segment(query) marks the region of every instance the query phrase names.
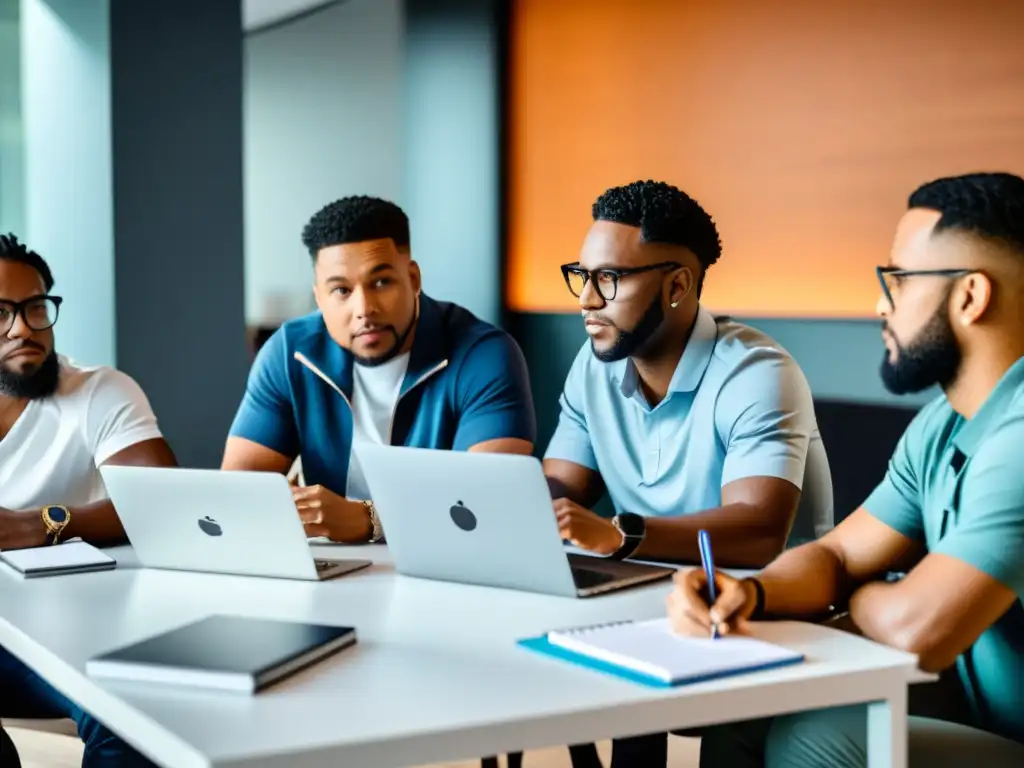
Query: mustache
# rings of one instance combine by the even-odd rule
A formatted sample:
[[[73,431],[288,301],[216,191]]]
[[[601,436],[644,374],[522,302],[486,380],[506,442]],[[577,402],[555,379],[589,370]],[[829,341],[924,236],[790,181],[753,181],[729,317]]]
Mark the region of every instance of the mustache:
[[[366,326],[357,330],[353,335],[355,337],[370,333],[391,332],[397,334],[397,332],[393,325],[382,325],[380,326]]]
[[[41,352],[45,352],[45,347],[34,342],[25,340],[16,346],[8,350],[4,354],[4,358],[21,351],[29,349],[35,350]]]
[[[615,325],[607,319],[601,316],[599,313],[593,312],[588,313],[584,311],[581,313],[585,322],[591,322],[598,323],[609,326]]]

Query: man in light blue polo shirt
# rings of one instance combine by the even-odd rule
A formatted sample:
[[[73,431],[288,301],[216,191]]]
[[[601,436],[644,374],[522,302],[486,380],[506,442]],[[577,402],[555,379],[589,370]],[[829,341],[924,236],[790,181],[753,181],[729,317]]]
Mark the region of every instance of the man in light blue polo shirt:
[[[861,507],[822,539],[787,552],[756,577],[738,582],[718,573],[719,599],[710,610],[701,596],[705,581],[695,573],[680,578],[668,605],[677,631],[706,635],[713,619],[726,633],[740,629],[744,621],[817,615],[833,607],[848,608],[851,619],[868,638],[917,654],[923,670],[948,672],[958,695],[942,701],[929,696],[930,718],[910,717],[909,750],[911,768],[1024,766],[1024,478],[1020,456],[1024,441],[1024,179],[1000,172],[939,179],[916,190],[897,229],[890,265],[877,268],[882,288],[878,306],[887,350],[881,378],[894,393],[918,391],[937,384],[945,393],[920,411],[899,442],[885,477]],[[706,730],[702,743],[701,766],[863,768],[866,764],[866,708],[857,705]],[[905,577],[892,583],[884,574],[909,569]]]
[[[559,424],[543,459],[563,537],[580,547],[608,557],[698,562],[697,532],[709,531],[717,564],[743,567],[761,567],[782,551],[797,513],[812,521],[818,535],[832,527],[832,484],[807,381],[795,361],[773,339],[750,327],[714,317],[698,302],[706,270],[718,260],[722,250],[716,226],[704,209],[684,192],[665,183],[645,181],[607,190],[592,206],[593,220],[578,261],[561,267],[568,289],[578,298],[589,339],[577,355],[564,386]],[[664,734],[614,741],[612,766],[664,765],[668,754]],[[590,510],[606,492],[618,513],[609,521]],[[575,765],[594,762],[593,749],[583,745],[572,748]]]
[[[697,531],[709,530],[717,563],[758,568],[782,551],[798,509],[812,518],[819,535],[832,526],[832,487],[825,451],[818,432],[811,394],[803,372],[785,350],[763,333],[730,320],[717,320],[698,302],[706,270],[718,260],[721,248],[715,224],[701,206],[682,191],[665,183],[639,182],[608,190],[593,204],[593,222],[578,261],[561,267],[568,287],[578,297],[589,340],[580,351],[568,375],[561,401],[561,419],[545,454],[544,467],[552,487],[563,537],[583,548],[608,556],[678,561],[698,561]],[[610,521],[589,511],[606,490],[618,514]]]

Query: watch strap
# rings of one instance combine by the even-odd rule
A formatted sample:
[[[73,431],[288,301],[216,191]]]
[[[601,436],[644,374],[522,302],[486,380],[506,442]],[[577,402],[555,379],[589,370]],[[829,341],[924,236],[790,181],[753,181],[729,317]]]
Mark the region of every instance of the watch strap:
[[[621,526],[619,520],[619,516],[617,515],[612,518],[612,522],[623,536],[623,540],[618,550],[617,550],[608,557],[615,560],[624,560],[634,553],[639,547],[643,540],[644,536],[629,535]]]
[[[748,577],[744,580],[751,583],[754,588],[756,597],[755,601],[755,605],[753,610],[749,617],[750,620],[760,620],[764,617],[765,605],[765,593],[763,585],[757,577]]]
[[[379,543],[384,541],[384,534],[382,525],[378,514],[375,505],[372,500],[364,500],[363,503],[366,507],[370,518],[372,529],[368,543]]]
[[[50,543],[54,545],[58,544],[62,533],[70,521],[71,517],[70,512],[66,506],[53,504],[44,506],[41,510],[41,516],[43,524],[48,534],[51,538]],[[53,513],[58,511],[59,515],[56,518]]]

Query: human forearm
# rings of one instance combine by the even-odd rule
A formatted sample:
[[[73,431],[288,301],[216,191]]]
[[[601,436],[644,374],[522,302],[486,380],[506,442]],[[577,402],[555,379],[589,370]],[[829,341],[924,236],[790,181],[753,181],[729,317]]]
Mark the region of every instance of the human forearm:
[[[77,537],[94,544],[105,545],[122,543],[127,538],[111,501],[105,500],[96,503],[69,508],[70,518],[60,534],[60,542]],[[52,541],[52,535],[48,531],[43,519],[41,509],[30,509],[15,513],[27,524],[26,533],[22,546],[43,546]]]
[[[818,616],[829,612],[833,607],[845,604],[853,587],[841,560],[834,551],[818,542],[811,542],[784,553],[756,576],[764,588],[765,598],[764,611],[769,616],[798,618]]]
[[[784,546],[785,534],[759,506],[737,503],[689,515],[666,517],[648,517],[646,521],[646,536],[632,558],[681,562],[696,562],[701,559],[696,537],[701,529],[707,530],[712,541],[716,566],[725,567],[752,568],[762,567],[778,555]]]
[[[91,504],[70,508],[70,520],[61,535],[62,540],[79,537],[86,541],[96,544],[116,544],[126,542],[126,535],[119,518],[110,499]]]

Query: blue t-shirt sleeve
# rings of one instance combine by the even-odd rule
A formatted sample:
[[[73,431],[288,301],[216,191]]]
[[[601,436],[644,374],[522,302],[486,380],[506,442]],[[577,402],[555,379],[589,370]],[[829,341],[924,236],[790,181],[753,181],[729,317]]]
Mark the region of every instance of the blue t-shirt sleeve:
[[[534,444],[536,437],[536,419],[525,358],[516,342],[507,333],[488,335],[471,347],[462,363],[456,383],[459,418],[453,445],[454,450],[466,450],[480,443],[497,439],[518,438]]]
[[[871,515],[906,537],[916,541],[925,541],[921,497],[922,490],[920,472],[928,448],[930,424],[935,412],[935,404],[924,408],[911,422],[901,437],[891,458],[884,478],[862,505]]]
[[[259,351],[250,371],[244,395],[229,432],[231,436],[247,439],[291,458],[299,454],[299,440],[287,378],[288,352],[283,331],[278,329],[267,341]]]
[[[936,553],[941,553],[967,563],[1024,597],[1024,482],[1018,458],[1024,439],[1024,418],[1016,418],[1002,425],[987,436],[968,464],[962,481],[957,524],[931,549]]]
[[[589,344],[577,356],[567,376],[562,394],[559,399],[560,411],[559,420],[554,433],[547,447],[544,458],[568,461],[598,472],[597,459],[590,436],[583,403],[586,374],[586,362],[591,354]]]
[[[716,408],[716,426],[726,448],[721,485],[745,478],[761,476],[781,478],[802,489],[806,462],[810,441],[816,430],[813,400],[808,383],[797,363],[782,351],[770,348],[751,351],[730,374],[721,387]]]

